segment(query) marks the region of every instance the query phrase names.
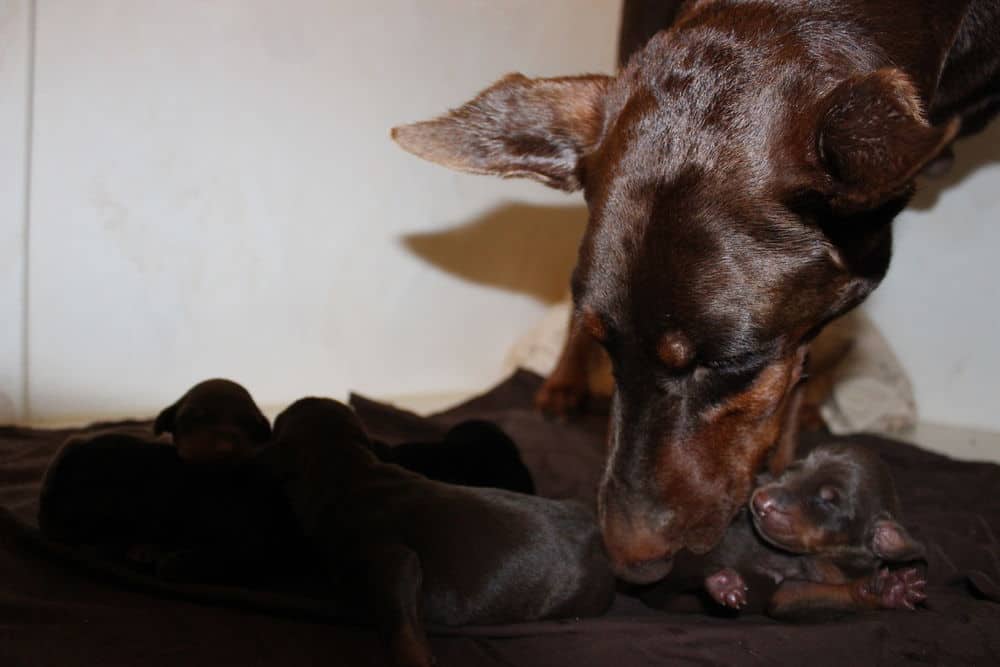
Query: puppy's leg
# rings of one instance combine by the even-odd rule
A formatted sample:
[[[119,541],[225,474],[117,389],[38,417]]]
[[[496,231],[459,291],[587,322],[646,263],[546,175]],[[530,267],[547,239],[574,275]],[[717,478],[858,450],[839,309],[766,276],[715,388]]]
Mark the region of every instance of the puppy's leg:
[[[756,613],[763,612],[776,589],[776,585],[770,578],[758,573],[751,572],[745,575],[727,567],[706,576],[703,583],[705,590],[715,603],[732,609]]]
[[[536,408],[547,415],[556,416],[565,416],[582,408],[589,394],[588,363],[596,343],[588,332],[583,327],[579,317],[571,313],[567,338],[557,364],[535,396],[534,403]]]
[[[367,554],[367,585],[376,622],[395,664],[399,667],[430,667],[434,662],[420,616],[420,601],[422,581],[422,569],[417,554],[407,547],[399,545],[388,545]]]
[[[883,609],[914,609],[916,604],[927,598],[924,592],[925,582],[916,569],[911,568],[894,572],[884,569],[873,575],[844,583],[834,584],[790,580],[782,583],[771,599],[767,613],[777,618],[792,617],[813,612],[850,612]]]

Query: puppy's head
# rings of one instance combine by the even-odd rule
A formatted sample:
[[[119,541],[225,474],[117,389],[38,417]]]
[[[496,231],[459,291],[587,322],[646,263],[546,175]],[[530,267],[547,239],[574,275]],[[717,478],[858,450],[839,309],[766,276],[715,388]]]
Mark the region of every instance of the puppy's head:
[[[269,441],[271,431],[269,422],[259,409],[250,394],[240,384],[224,379],[210,379],[197,384],[186,392],[180,399],[162,411],[154,422],[154,433],[171,433],[179,455],[185,461],[200,463],[224,462],[246,458]]]
[[[290,405],[276,417],[274,425],[274,440],[279,443],[305,438],[311,440],[334,441],[338,443],[349,443],[367,452],[371,449],[368,437],[358,417],[350,407],[338,401],[329,398],[308,397],[297,400]]]
[[[862,447],[849,445],[831,445],[817,448],[804,459],[794,462],[780,477],[757,488],[751,496],[749,505],[755,528],[764,540],[785,551],[802,554],[866,556],[880,561],[903,562],[922,558],[924,549],[897,520],[899,502],[889,473],[876,454]]]

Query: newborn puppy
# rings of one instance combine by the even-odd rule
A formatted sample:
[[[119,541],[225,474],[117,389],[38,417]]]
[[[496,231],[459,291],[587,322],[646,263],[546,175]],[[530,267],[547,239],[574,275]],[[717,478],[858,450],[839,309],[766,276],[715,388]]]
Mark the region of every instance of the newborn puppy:
[[[223,462],[244,459],[266,443],[270,436],[270,424],[254,402],[250,394],[240,384],[224,379],[211,379],[196,384],[179,399],[160,413],[154,422],[154,433],[158,435],[164,432],[171,433],[180,458],[186,462],[201,463]]]
[[[56,542],[93,549],[105,559],[122,562],[165,579],[191,583],[242,584],[269,582],[304,567],[311,559],[281,486],[268,467],[254,461],[222,465],[190,465],[182,461],[176,448],[127,433],[107,431],[68,438],[46,471],[40,496],[39,525],[42,534]]]
[[[467,486],[499,488],[534,495],[534,485],[530,472],[523,462],[516,445],[506,433],[494,423],[483,420],[467,420],[451,428],[440,442],[414,442],[391,446],[373,442],[373,450],[382,462],[393,463],[437,481]]]
[[[42,533],[51,539],[68,544],[117,545],[123,548],[138,543],[161,544],[183,532],[178,502],[184,465],[178,457],[175,448],[130,434],[110,431],[68,438],[46,470],[40,495],[39,524]]]
[[[594,516],[584,506],[495,489],[462,487],[437,482],[377,459],[355,414],[346,406],[330,399],[304,398],[291,405],[275,420],[274,461],[285,477],[287,493],[303,531],[323,553],[345,599],[359,605],[382,632],[397,665],[427,666],[433,662],[423,627],[424,622],[446,625],[507,623],[549,618],[598,615],[610,605],[614,592],[614,582]]]
[[[874,452],[859,446],[837,444],[818,447],[803,459],[793,462],[778,479],[764,478],[717,547],[703,556],[685,554],[665,581],[641,596],[651,606],[661,606],[665,595],[691,584],[702,585],[716,603],[735,609],[750,607],[780,618],[814,612],[844,612],[875,609],[912,608],[925,598],[923,578],[914,567],[891,571],[883,566],[888,563],[906,563],[921,559],[925,550],[898,521],[899,503],[889,472]]]

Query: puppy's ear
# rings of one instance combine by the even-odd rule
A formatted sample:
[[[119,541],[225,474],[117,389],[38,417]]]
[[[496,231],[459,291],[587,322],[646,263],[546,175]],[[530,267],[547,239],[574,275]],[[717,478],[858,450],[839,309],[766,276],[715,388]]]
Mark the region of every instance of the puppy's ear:
[[[831,179],[832,187],[830,200],[833,208],[848,212],[870,210],[908,192],[917,173],[949,145],[959,131],[960,121],[954,117],[939,127],[931,126],[926,119],[916,88],[900,69],[884,68],[865,76],[850,78],[836,87],[821,103],[817,146],[820,159]]]
[[[254,425],[252,436],[256,441],[263,442],[269,441],[272,433],[270,422],[263,414],[259,414],[257,420]]]
[[[286,417],[287,408],[280,412],[275,418],[271,432],[272,436],[276,435],[280,433],[284,424]]]
[[[901,524],[891,517],[883,516],[873,520],[869,530],[869,544],[873,553],[882,560],[890,562],[906,562],[920,559],[925,557],[925,547],[911,536]]]
[[[183,399],[183,398],[169,406],[160,412],[155,421],[153,426],[154,434],[159,435],[165,432],[173,434],[174,430],[176,414]]]
[[[604,98],[610,77],[602,75],[530,79],[520,74],[511,74],[492,85],[468,103],[436,119],[393,128],[391,136],[404,149],[422,158],[459,171],[508,177],[528,177],[562,190],[571,191],[581,188],[579,162],[581,157],[596,147],[603,129]]]

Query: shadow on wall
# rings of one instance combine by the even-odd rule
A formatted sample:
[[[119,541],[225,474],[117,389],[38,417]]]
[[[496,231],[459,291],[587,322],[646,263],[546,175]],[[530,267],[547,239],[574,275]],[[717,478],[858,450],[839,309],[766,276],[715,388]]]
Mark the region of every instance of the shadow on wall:
[[[413,253],[429,263],[453,275],[471,282],[534,296],[545,303],[554,303],[564,298],[568,290],[571,273],[576,261],[578,246],[587,222],[587,209],[583,206],[539,206],[519,204],[509,204],[498,207],[471,221],[456,227],[439,231],[406,235],[402,237],[403,244]]]
[[[933,208],[943,192],[960,183],[978,170],[995,163],[1000,163],[1000,121],[991,124],[983,132],[960,139],[955,146],[955,159],[949,171],[939,179],[925,178],[920,180],[917,193],[910,204],[911,208],[923,211]]]

